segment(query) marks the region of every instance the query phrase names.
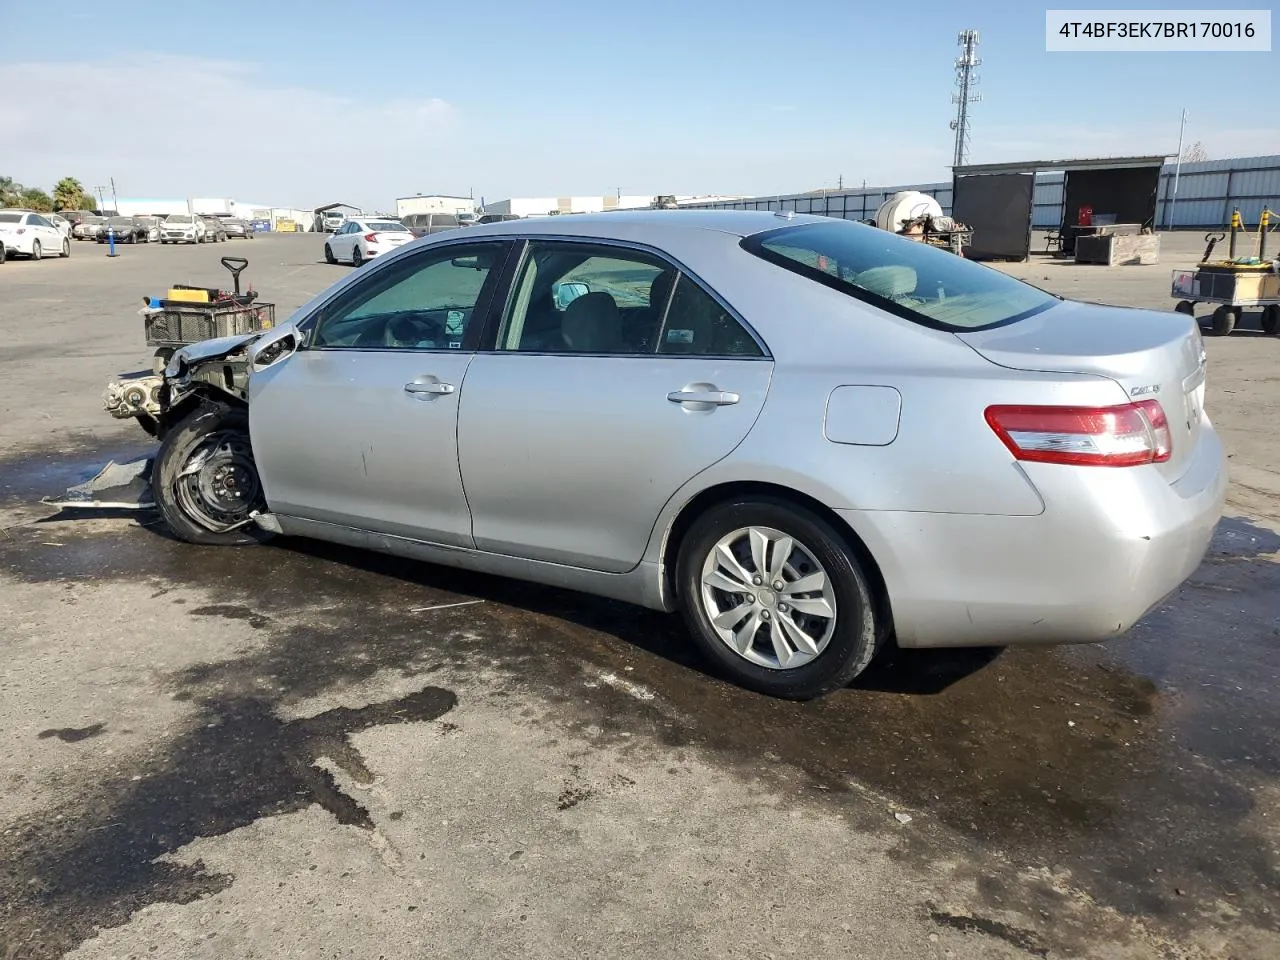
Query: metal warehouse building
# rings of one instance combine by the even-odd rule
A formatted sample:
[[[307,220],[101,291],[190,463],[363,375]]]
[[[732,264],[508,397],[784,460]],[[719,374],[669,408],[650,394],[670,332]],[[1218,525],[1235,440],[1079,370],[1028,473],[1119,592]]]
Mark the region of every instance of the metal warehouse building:
[[[453,214],[475,210],[476,203],[472,197],[445,195],[427,195],[420,194],[409,197],[396,198],[396,217],[401,218],[416,213],[444,213]]]
[[[1232,210],[1239,209],[1246,224],[1256,224],[1263,208],[1280,209],[1280,155],[1184,163],[1178,170],[1173,163],[1166,163],[1160,173],[1156,222],[1157,229],[1184,227],[1223,227],[1229,223]],[[901,190],[918,190],[935,197],[946,213],[951,214],[953,186],[949,181],[842,191],[835,190],[686,205],[693,208],[790,210],[858,220],[873,218],[880,203]],[[1062,222],[1064,175],[1060,172],[1047,171],[1036,174],[1033,202],[1033,227],[1038,230],[1055,230]],[[1178,189],[1174,194],[1175,175]]]

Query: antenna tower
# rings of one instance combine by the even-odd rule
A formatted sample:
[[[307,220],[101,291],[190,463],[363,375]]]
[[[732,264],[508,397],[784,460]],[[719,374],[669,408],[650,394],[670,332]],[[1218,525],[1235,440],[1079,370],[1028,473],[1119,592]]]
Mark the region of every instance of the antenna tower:
[[[977,30],[966,30],[959,33],[957,42],[963,52],[954,62],[958,92],[952,96],[952,102],[957,105],[956,118],[949,124],[955,135],[953,166],[964,166],[968,161],[970,141],[969,120],[969,104],[980,102],[983,95],[974,91],[980,80],[975,71],[982,61],[977,56],[979,35]]]

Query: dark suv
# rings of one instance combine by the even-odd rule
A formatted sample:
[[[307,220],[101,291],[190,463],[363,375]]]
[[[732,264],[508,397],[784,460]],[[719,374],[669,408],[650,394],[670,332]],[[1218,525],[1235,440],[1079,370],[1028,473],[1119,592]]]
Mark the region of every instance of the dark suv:
[[[453,214],[439,213],[416,213],[400,218],[400,222],[416,237],[424,236],[459,228],[460,224],[457,217]]]

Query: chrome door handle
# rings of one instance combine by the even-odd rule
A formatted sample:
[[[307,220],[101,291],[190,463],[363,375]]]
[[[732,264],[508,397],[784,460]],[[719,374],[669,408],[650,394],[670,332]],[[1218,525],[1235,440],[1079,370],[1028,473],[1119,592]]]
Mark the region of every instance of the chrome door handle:
[[[411,394],[443,395],[454,393],[454,384],[439,382],[409,382],[404,385],[405,392]]]
[[[667,400],[676,403],[686,403],[709,404],[718,406],[735,404],[739,402],[740,398],[738,394],[724,391],[704,391],[682,390],[668,393]]]

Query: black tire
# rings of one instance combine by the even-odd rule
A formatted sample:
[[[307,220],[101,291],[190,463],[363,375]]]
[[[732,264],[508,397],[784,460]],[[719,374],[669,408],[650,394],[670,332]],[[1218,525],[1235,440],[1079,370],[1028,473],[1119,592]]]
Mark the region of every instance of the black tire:
[[[1175,311],[1190,316],[1194,316],[1194,303],[1190,301],[1184,300],[1178,303],[1175,308]]]
[[[808,510],[780,499],[744,498],[718,504],[696,519],[681,543],[677,567],[677,593],[686,624],[703,654],[729,679],[742,686],[775,697],[794,700],[808,700],[844,686],[865,669],[875,655],[884,636],[870,582],[854,549],[828,522]],[[735,650],[715,630],[704,599],[702,573],[721,539],[747,528],[770,528],[793,539],[795,549],[783,580],[807,576],[813,559],[826,575],[834,598],[835,618],[818,653],[802,665],[788,668],[761,665]],[[712,596],[729,608],[740,600],[762,609],[760,625],[749,648],[755,656],[770,657],[773,647],[764,645],[773,624],[784,612],[791,625],[815,622],[814,618],[787,609],[784,594],[771,591],[767,582],[758,594],[747,592],[737,596],[716,591]],[[757,605],[759,595],[768,595]]]
[[[1223,304],[1217,308],[1212,315],[1211,329],[1214,336],[1227,336],[1233,331],[1239,318],[1239,309]]]
[[[271,536],[251,522],[225,530],[226,525],[246,520],[251,510],[266,510],[250,447],[247,410],[208,403],[198,408],[166,433],[152,466],[152,489],[156,505],[170,532],[181,541],[207,545],[244,545],[262,542]],[[205,466],[187,478],[181,476],[184,467],[211,448],[215,451],[207,457]],[[209,498],[209,492],[215,485],[224,496],[223,505],[234,505],[234,509],[219,510]]]
[[[7,253],[5,248],[2,242],[0,242],[0,264],[5,263],[7,258]]]
[[[325,244],[324,251],[326,262],[329,264],[336,264],[337,262],[336,258],[333,253],[331,247],[327,244]]]
[[[1280,327],[1280,305],[1271,305],[1263,309],[1260,319],[1261,328],[1264,333],[1270,335],[1274,335]]]
[[[352,258],[352,265],[355,267],[359,267],[364,263],[364,259],[359,249],[358,244],[353,245]]]
[[[30,259],[38,261],[42,258],[42,246],[38,240],[33,240],[32,251]]]
[[[71,245],[69,239],[64,238],[60,255],[61,258],[68,258],[71,253]]]

